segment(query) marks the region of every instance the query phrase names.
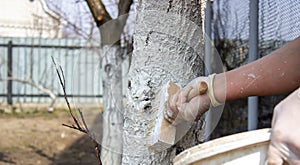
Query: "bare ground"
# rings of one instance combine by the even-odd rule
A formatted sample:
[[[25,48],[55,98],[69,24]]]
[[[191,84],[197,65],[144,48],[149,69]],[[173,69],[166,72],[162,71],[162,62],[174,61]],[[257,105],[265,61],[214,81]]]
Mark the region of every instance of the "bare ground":
[[[77,165],[81,164],[84,165],[90,165],[97,164],[97,160],[95,156],[93,145],[88,137],[77,131],[62,126],[61,123],[67,123],[71,125],[72,121],[69,116],[65,111],[61,110],[50,114],[46,112],[39,114],[40,113],[34,114],[31,113],[27,114],[6,114],[0,113],[0,165],[9,165],[13,164],[20,165]]]

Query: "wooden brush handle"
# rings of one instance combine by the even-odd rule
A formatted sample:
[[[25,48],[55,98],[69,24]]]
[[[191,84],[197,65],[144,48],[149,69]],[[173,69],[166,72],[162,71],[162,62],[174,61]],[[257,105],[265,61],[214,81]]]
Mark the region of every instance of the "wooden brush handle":
[[[198,83],[196,88],[194,88],[189,92],[188,96],[187,101],[191,101],[190,100],[198,95],[201,95],[206,93],[208,89],[208,86],[206,82],[202,81]]]

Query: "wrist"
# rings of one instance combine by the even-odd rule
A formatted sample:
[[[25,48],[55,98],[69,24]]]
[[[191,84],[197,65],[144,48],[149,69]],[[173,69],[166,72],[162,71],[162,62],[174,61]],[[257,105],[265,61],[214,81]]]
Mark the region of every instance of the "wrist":
[[[226,99],[226,80],[225,73],[219,73],[221,74],[216,74],[213,82],[214,94],[216,101],[218,101],[220,103],[225,103]]]
[[[219,100],[217,100],[215,92],[215,85],[216,87],[215,80],[216,75],[215,73],[210,75],[207,78],[207,82],[208,88],[207,92],[206,92],[210,99],[211,105],[211,107],[216,107],[222,104],[222,103],[220,100],[219,102],[220,98],[218,98]]]

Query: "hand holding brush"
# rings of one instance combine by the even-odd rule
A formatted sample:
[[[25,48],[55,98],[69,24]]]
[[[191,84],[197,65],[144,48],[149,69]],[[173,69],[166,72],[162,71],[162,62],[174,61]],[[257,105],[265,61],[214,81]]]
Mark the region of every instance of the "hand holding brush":
[[[170,96],[167,107],[164,114],[165,119],[174,125],[176,125],[184,121],[192,121],[199,120],[202,114],[206,112],[211,106],[216,106],[220,104],[214,97],[212,83],[214,78],[214,74],[207,77],[199,77],[195,79],[182,89],[178,91],[174,95]]]

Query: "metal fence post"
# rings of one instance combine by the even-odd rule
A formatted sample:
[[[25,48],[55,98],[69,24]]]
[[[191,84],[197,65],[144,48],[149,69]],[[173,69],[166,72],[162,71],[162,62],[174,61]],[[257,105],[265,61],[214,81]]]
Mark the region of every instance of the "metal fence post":
[[[208,0],[206,4],[205,19],[205,35],[204,33],[205,41],[205,57],[204,57],[206,69],[204,69],[205,71],[205,76],[207,76],[212,73],[211,63],[212,51],[211,43],[212,45],[211,36],[212,10],[212,0]],[[212,131],[211,125],[212,115],[211,111],[209,111],[205,114],[207,114],[206,118],[205,131],[206,136],[207,134],[206,141],[208,141],[210,140],[210,134]]]
[[[8,42],[7,57],[7,61],[8,59],[7,66],[7,76],[8,78],[12,77],[13,73],[12,62],[13,58],[12,57],[12,51],[13,45],[12,41],[10,41]],[[13,104],[12,95],[12,80],[8,80],[7,83],[7,102],[10,106],[11,105]]]
[[[248,61],[249,63],[256,60],[258,57],[258,16],[259,0],[250,0],[250,19],[249,24],[250,22],[249,42],[249,59]],[[253,96],[248,98],[248,130],[253,130],[257,129],[258,119],[258,98],[257,96]]]

